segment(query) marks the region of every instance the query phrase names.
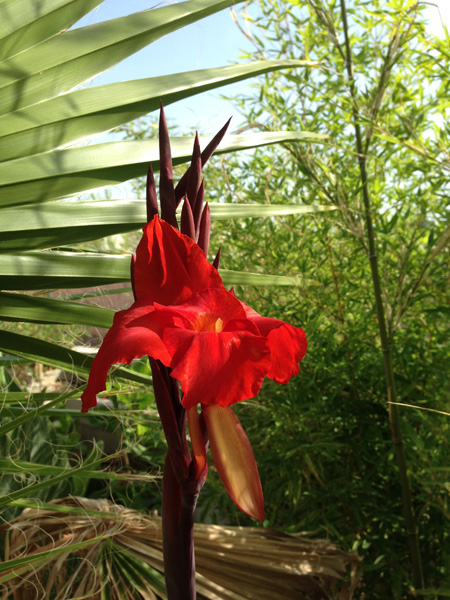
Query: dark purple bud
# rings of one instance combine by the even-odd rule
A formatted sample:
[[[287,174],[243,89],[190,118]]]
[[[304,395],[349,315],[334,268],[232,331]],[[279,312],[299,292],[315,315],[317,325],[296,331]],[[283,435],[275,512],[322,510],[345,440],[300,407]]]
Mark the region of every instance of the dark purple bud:
[[[173,180],[172,159],[168,130],[163,106],[161,101],[160,119],[159,124],[159,140],[160,162],[160,191],[161,213],[161,218],[169,223],[176,228],[178,228],[176,217],[176,209]]]
[[[212,264],[212,265],[217,271],[219,267],[221,249],[220,247]]]
[[[182,209],[181,216],[181,232],[189,237],[195,241],[196,237],[196,234],[194,221],[192,211],[190,204],[186,198],[185,198]]]
[[[211,221],[209,205],[205,204],[202,214],[201,219],[198,237],[198,241],[197,242],[200,248],[204,251],[207,256],[208,252],[210,236]]]
[[[202,167],[204,166],[211,156],[223,138],[227,130],[231,120],[231,117],[224,126],[214,137],[209,143],[206,147],[201,154]],[[175,199],[177,207],[186,192],[187,183],[189,175],[190,169],[189,167],[178,183],[175,189]]]
[[[150,163],[149,165],[146,184],[146,201],[147,217],[147,221],[151,221],[156,213],[157,216],[159,213],[158,208],[156,187],[153,173],[152,168]]]
[[[203,180],[198,191],[197,195],[193,209],[193,217],[195,225],[196,231],[196,238],[198,238],[200,225],[201,216],[203,207],[204,191],[204,180]]]
[[[201,182],[201,173],[202,167],[201,154],[198,133],[196,132],[194,143],[192,158],[186,185],[186,196],[193,210],[194,208]]]

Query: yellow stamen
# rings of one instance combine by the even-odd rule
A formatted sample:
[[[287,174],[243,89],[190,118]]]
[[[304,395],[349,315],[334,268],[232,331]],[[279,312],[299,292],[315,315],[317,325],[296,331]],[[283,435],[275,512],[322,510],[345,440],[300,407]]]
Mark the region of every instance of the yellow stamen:
[[[220,318],[218,318],[215,323],[215,332],[218,333],[222,332],[223,328],[223,320]]]

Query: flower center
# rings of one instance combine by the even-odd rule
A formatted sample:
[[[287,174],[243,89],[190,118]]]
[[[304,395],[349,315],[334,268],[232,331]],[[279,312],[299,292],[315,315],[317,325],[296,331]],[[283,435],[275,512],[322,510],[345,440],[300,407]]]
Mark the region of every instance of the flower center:
[[[218,333],[222,332],[223,328],[223,321],[221,318],[217,318],[217,315],[212,313],[203,313],[198,315],[194,327],[196,331],[201,332],[213,332]]]

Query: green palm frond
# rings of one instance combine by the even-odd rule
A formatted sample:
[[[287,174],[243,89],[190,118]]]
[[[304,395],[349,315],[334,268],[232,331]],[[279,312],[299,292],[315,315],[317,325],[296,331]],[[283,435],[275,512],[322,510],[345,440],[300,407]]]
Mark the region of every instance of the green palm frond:
[[[93,359],[74,346],[64,330],[56,339],[48,336],[49,326],[78,326],[84,333],[98,327],[110,327],[113,311],[79,302],[79,297],[65,301],[50,291],[91,288],[97,293],[102,285],[129,281],[129,254],[112,254],[73,246],[117,233],[121,234],[140,229],[145,219],[143,201],[93,201],[78,196],[104,186],[114,185],[144,174],[150,159],[158,170],[158,145],[155,140],[106,142],[86,145],[86,141],[159,108],[160,99],[167,104],[244,79],[282,69],[321,68],[316,63],[296,60],[274,60],[235,64],[157,77],[146,71],[144,79],[83,88],[85,83],[163,36],[236,4],[239,0],[187,0],[88,26],[73,27],[84,15],[100,4],[102,0],[1,0],[0,5],[0,293],[0,351],[7,355],[0,365],[0,387],[5,411],[2,415],[8,444],[18,439],[17,461],[44,464],[26,453],[30,441],[19,436],[33,436],[40,422],[50,423],[38,407],[35,414],[23,406],[17,395],[31,391],[21,376],[23,366],[35,363],[66,371],[81,379],[75,384],[82,387]],[[323,136],[301,131],[228,136],[218,152],[233,152],[266,144],[323,142]],[[246,274],[222,271],[226,283],[244,281],[257,285],[298,285],[298,279],[251,273]],[[173,142],[174,164],[184,162],[190,157],[192,140],[176,137]],[[114,372],[120,378],[150,387],[150,375],[123,367]],[[69,493],[65,486],[74,474],[69,468],[58,473],[58,493]],[[50,411],[60,402],[41,386],[38,396]],[[1,493],[3,505],[12,504],[8,486],[14,475],[4,475]],[[18,476],[13,488],[16,499],[41,489],[30,487],[23,493]],[[225,218],[224,208],[217,208],[217,218]],[[48,475],[45,483],[45,494],[52,480]],[[48,454],[55,452],[48,444]]]

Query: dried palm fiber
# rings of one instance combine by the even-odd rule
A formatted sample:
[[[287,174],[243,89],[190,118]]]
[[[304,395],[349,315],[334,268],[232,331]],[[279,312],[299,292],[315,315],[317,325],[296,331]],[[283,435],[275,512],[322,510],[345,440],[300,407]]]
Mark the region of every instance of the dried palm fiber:
[[[8,564],[0,563],[1,600],[75,599],[110,600],[136,599],[153,600],[164,596],[161,522],[158,516],[147,516],[104,500],[92,500],[76,497],[58,499],[43,507],[25,509],[20,516],[0,528],[6,539],[4,561],[26,556],[25,563],[8,570]],[[198,597],[213,600],[307,600],[350,599],[358,582],[360,560],[356,554],[342,551],[326,541],[309,539],[260,528],[230,527],[196,524],[195,541]]]

